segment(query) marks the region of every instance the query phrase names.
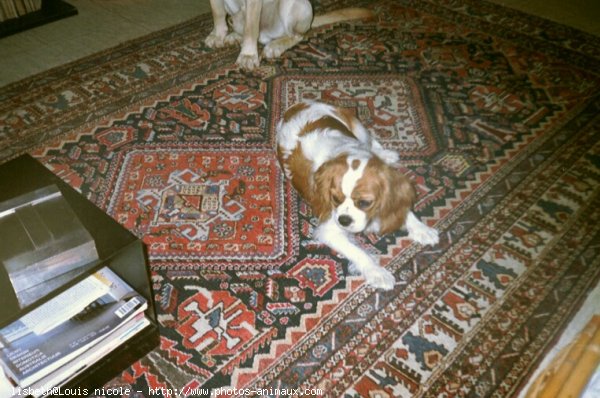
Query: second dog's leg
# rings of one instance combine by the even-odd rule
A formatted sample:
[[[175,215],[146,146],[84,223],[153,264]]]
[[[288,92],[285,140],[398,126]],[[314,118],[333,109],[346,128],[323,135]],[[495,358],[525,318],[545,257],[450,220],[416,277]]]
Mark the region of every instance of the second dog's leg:
[[[303,36],[298,35],[296,36],[288,36],[277,39],[272,41],[265,46],[263,50],[263,56],[270,59],[279,57],[283,53],[290,48],[294,46],[303,40]]]
[[[285,33],[281,37],[275,38],[264,47],[262,55],[266,58],[277,58],[287,50],[294,46],[303,40],[304,36],[310,28],[313,17],[312,8],[310,2],[306,1],[294,0],[289,1],[282,0],[279,4],[278,13],[281,19],[280,24],[286,27],[284,29]]]
[[[228,32],[228,27],[226,21],[226,13],[223,0],[210,0],[211,8],[213,19],[214,27],[210,34],[206,37],[205,42],[206,45],[211,48],[217,48],[222,47],[226,44],[224,40]]]
[[[262,0],[246,0],[246,12],[244,30],[241,46],[241,50],[236,62],[240,67],[247,70],[251,70],[259,66],[259,61],[257,44],[260,26],[260,20],[262,5]]]

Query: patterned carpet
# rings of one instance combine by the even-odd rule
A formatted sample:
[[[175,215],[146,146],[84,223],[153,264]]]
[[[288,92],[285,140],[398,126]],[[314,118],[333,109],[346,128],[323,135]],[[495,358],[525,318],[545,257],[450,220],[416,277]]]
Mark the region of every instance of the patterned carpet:
[[[322,389],[325,397],[513,397],[600,276],[600,43],[597,38],[476,0],[383,0],[364,4],[376,10],[378,19],[319,28],[280,60],[264,63],[255,73],[242,73],[232,66],[238,49],[209,50],[202,44],[213,22],[206,16],[38,76],[0,89],[0,162],[27,151],[145,241],[148,248],[162,336],[161,346],[110,383],[114,386],[133,386],[135,396],[149,396],[148,388],[196,389],[225,386],[250,389]],[[403,166],[418,188],[417,215],[441,232],[440,246],[424,248],[407,240],[405,231],[386,236],[359,236],[360,243],[398,277],[393,292],[373,291],[358,277],[347,274],[347,261],[310,239],[316,220],[279,171],[274,151],[274,125],[288,106],[304,99],[318,99],[352,109],[381,141],[401,154]],[[356,1],[323,1],[316,9],[333,9]],[[276,391],[261,391],[264,396],[277,396]]]

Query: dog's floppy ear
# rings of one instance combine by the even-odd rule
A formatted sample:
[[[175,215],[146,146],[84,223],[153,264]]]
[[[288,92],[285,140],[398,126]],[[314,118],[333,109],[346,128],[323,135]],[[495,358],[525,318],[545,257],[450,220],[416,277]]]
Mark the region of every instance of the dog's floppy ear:
[[[341,180],[348,167],[346,160],[346,156],[340,156],[323,163],[314,174],[314,183],[311,204],[314,212],[321,222],[326,221],[329,217],[334,207],[333,198],[333,192],[341,187]]]
[[[393,232],[403,227],[405,223],[407,214],[413,205],[416,199],[416,193],[412,182],[401,172],[387,165],[382,175],[382,182],[383,188],[380,197],[379,215],[380,227],[379,233],[382,235]]]

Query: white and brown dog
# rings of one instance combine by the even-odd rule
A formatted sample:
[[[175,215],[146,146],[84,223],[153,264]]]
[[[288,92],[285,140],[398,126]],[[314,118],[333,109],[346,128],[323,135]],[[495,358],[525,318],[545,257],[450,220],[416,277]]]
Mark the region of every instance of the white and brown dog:
[[[438,232],[418,220],[411,210],[416,194],[411,181],[397,169],[399,158],[397,153],[386,149],[372,137],[351,111],[321,103],[298,103],[288,109],[277,127],[277,145],[279,160],[286,175],[299,193],[312,207],[315,214],[320,220],[314,235],[316,239],[346,257],[355,271],[360,272],[371,286],[388,290],[393,288],[395,279],[391,272],[380,266],[375,259],[357,245],[352,236],[356,233],[364,232],[384,235],[406,226],[409,238],[424,245],[434,245],[438,243]]]
[[[241,50],[236,62],[242,69],[251,70],[259,66],[258,41],[265,46],[261,55],[265,58],[277,58],[285,51],[300,42],[310,28],[347,20],[372,17],[373,13],[369,9],[355,8],[348,8],[313,17],[312,6],[308,0],[210,0],[214,24],[213,30],[205,40],[207,46],[213,48],[222,47],[228,45],[241,44]],[[230,33],[227,19],[229,14],[232,31]]]

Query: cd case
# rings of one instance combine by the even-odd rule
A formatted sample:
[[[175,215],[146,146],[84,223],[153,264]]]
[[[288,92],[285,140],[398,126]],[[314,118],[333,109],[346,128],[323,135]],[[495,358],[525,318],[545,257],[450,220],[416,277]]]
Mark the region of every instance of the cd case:
[[[51,185],[0,203],[0,262],[7,273],[21,308],[28,306],[87,270],[99,259],[94,239],[81,223],[67,201],[55,185]]]

